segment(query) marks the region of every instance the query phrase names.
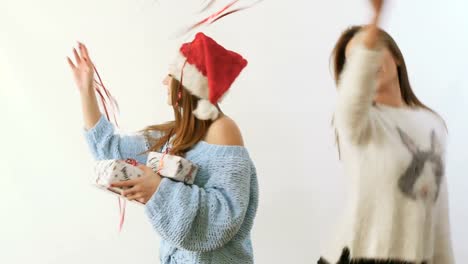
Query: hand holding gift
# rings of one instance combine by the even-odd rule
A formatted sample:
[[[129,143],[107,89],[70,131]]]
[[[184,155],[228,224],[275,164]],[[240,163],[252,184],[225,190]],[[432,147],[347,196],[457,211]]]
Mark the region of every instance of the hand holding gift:
[[[188,184],[193,184],[195,176],[198,170],[196,165],[188,160],[178,156],[155,152],[150,152],[148,157],[147,166],[139,164],[134,159],[120,160],[105,160],[97,162],[95,168],[97,176],[96,184],[101,188],[105,188],[115,193],[125,196],[129,200],[133,200],[145,204],[156,191],[162,178],[160,177],[165,177]]]
[[[132,159],[124,160],[100,160],[95,163],[95,172],[97,176],[96,182],[96,186],[107,189],[117,194],[121,194],[123,189],[119,188],[111,187],[111,184],[117,182],[126,181],[137,178],[142,177],[143,171],[137,167],[138,163]]]
[[[149,200],[156,191],[161,181],[161,176],[156,173],[150,168],[144,165],[137,165],[136,168],[142,171],[141,176],[129,180],[123,181],[115,182],[111,184],[111,188],[119,188],[123,189],[121,194],[131,201],[134,200],[144,204]]]

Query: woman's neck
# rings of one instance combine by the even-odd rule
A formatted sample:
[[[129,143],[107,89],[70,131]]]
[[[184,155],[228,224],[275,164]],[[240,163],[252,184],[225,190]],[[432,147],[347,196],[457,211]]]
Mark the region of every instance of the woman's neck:
[[[378,89],[374,100],[376,103],[390,106],[395,107],[401,107],[405,106],[405,104],[402,98],[400,86],[397,78],[396,80],[388,83],[388,84],[380,86]]]

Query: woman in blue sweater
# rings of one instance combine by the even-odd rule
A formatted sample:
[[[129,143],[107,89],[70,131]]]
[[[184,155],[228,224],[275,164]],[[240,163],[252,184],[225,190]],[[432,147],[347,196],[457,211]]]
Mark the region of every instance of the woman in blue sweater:
[[[168,75],[163,82],[168,89],[168,102],[174,111],[174,121],[161,125],[149,126],[141,132],[131,135],[119,135],[112,124],[100,113],[93,87],[93,65],[85,46],[79,42],[78,51],[74,50],[75,62],[68,58],[75,80],[80,92],[86,131],[85,136],[95,159],[120,159],[133,158],[145,165],[148,151],[161,151],[185,157],[200,166],[194,185],[190,186],[161,177],[146,166],[139,166],[145,172],[142,178],[115,185],[122,187],[130,187],[123,194],[130,200],[137,200],[145,204],[145,210],[152,225],[162,239],[160,250],[161,263],[253,263],[253,252],[250,235],[258,203],[258,187],[255,167],[245,147],[239,130],[235,123],[221,112],[217,104],[248,62],[239,54],[225,49],[213,40],[202,33],[198,33],[193,41],[182,45]]]

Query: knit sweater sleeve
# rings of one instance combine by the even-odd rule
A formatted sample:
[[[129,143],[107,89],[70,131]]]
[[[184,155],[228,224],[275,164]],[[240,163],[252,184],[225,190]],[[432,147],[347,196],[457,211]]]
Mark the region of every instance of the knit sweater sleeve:
[[[368,49],[361,45],[354,47],[351,53],[348,57],[345,66],[338,83],[338,101],[335,116],[337,131],[353,143],[360,143],[371,136],[373,126],[370,111],[376,91],[376,74],[380,64],[381,51]]]
[[[145,156],[140,153],[144,152],[150,147],[146,136],[140,133],[137,133],[125,135],[118,133],[113,125],[102,115],[96,125],[92,128],[84,132],[85,137],[93,157],[97,160],[112,159],[122,159],[133,158],[144,164],[146,163]]]
[[[202,187],[195,185],[190,186],[179,182],[175,182],[168,179],[163,179],[157,191],[146,205],[146,212],[154,229],[158,232],[163,239],[176,247],[186,250],[204,252],[212,251],[221,248],[237,234],[244,220],[248,206],[250,193],[250,182],[252,166],[248,158],[232,156],[228,157],[217,157],[210,160],[209,168],[210,180]]]
[[[432,264],[455,264],[453,253],[450,230],[449,210],[448,193],[447,187],[446,178],[445,179],[441,184],[441,189],[438,201],[437,208],[437,212],[435,226],[434,249],[434,253],[433,257]]]

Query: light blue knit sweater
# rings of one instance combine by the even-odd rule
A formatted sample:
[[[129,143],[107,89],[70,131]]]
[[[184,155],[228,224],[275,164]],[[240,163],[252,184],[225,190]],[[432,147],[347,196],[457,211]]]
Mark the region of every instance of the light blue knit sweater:
[[[250,235],[258,203],[258,188],[256,170],[245,147],[212,145],[202,141],[197,144],[186,154],[186,158],[197,164],[199,168],[194,185],[190,186],[164,178],[161,182],[158,190],[147,203],[145,210],[152,225],[162,238],[160,250],[161,263],[165,264],[184,263],[210,263],[214,264],[233,263],[240,263],[244,264],[253,263],[253,252]],[[141,134],[121,135],[116,132],[114,127],[103,115],[96,126],[84,133],[94,157],[99,160],[104,159],[120,159],[133,158],[144,164],[146,163],[146,155],[138,155],[149,148],[148,140]]]

